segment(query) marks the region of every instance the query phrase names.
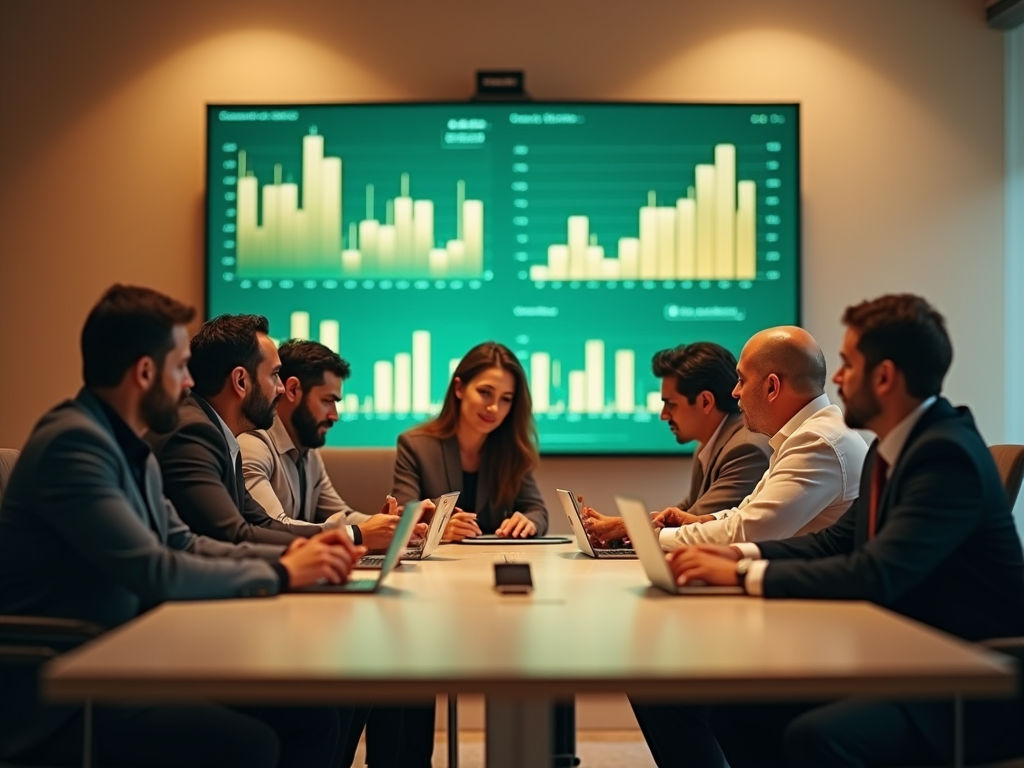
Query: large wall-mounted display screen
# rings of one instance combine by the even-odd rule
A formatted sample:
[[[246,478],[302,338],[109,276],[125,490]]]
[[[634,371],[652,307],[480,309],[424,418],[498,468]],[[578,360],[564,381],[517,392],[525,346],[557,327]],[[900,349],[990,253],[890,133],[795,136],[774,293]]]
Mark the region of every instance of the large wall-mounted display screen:
[[[208,107],[207,240],[208,314],[255,312],[269,316],[273,338],[313,338],[339,351],[353,366],[339,409],[342,421],[328,433],[331,445],[391,446],[400,432],[437,412],[456,361],[473,345],[493,338],[517,353],[529,377],[543,453],[640,454],[682,451],[660,420],[659,382],[650,371],[650,357],[658,349],[698,340],[717,341],[738,354],[745,340],[760,328],[799,321],[799,114],[797,105],[523,103],[224,106]]]

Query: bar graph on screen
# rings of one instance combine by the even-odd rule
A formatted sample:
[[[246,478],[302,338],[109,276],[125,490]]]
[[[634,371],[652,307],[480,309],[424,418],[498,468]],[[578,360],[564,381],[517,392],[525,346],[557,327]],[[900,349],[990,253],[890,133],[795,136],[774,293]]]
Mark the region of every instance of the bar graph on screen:
[[[384,216],[379,218],[374,183],[365,186],[366,208],[361,218],[344,215],[343,158],[326,155],[323,135],[312,132],[302,138],[300,170],[301,184],[291,174],[286,178],[281,163],[273,164],[273,178],[261,180],[252,168],[245,148],[237,152],[235,248],[237,278],[360,279],[479,278],[484,273],[484,201],[467,197],[466,180],[456,178],[451,185],[451,202],[414,198],[411,193],[412,178],[409,173],[401,173],[399,195],[384,201]],[[454,208],[456,224],[455,237],[440,242],[435,226],[436,204]]]
[[[637,158],[638,149],[605,148],[605,157],[598,160],[578,149],[555,155],[548,148],[518,147],[518,161],[530,155],[532,163],[519,162],[518,207],[531,212],[513,219],[523,227],[517,260],[533,262],[520,272],[520,278],[543,284],[548,282],[597,283],[617,281],[669,281],[688,284],[695,281],[735,281],[746,287],[759,278],[777,280],[780,275],[770,262],[778,262],[779,194],[778,143],[744,147],[742,164],[737,144],[721,143],[676,150],[672,157],[663,157],[654,146],[648,156]],[[575,210],[566,217],[564,171],[574,163],[587,164],[590,181],[576,195]],[[635,205],[644,193],[636,194],[645,182],[636,168],[647,174],[646,205]],[[763,244],[762,268],[759,272],[759,244]]]
[[[638,416],[645,420],[661,411],[660,390],[653,388],[645,392],[636,375],[636,350],[629,348],[614,349],[608,366],[606,342],[597,338],[584,341],[583,350],[562,345],[564,354],[558,355],[548,351],[520,352],[530,385],[534,414],[549,420],[564,417],[574,420],[586,416]],[[338,412],[351,418],[359,416],[409,415],[423,417],[439,412],[447,386],[460,358],[436,355],[431,331],[413,330],[406,348],[384,359],[360,360],[359,369],[372,371],[372,394],[366,376],[360,377],[362,386],[347,385]],[[319,322],[317,340],[348,358],[352,356],[343,350],[340,323],[327,319]],[[310,315],[304,311],[293,311],[290,316],[290,338],[313,339]],[[564,358],[582,358],[582,368],[569,368]]]

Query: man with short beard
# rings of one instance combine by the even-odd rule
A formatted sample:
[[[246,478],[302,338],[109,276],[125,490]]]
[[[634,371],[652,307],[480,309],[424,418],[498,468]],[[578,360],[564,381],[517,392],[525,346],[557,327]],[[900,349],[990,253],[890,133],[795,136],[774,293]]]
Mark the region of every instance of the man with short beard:
[[[195,310],[147,288],[114,285],[91,311],[81,334],[84,385],[76,397],[62,403],[40,418],[17,461],[0,504],[0,613],[50,618],[74,618],[112,629],[165,601],[254,597],[311,585],[321,580],[343,582],[364,550],[333,530],[289,547],[226,543],[191,533],[163,494],[159,468],[142,436],[148,431],[175,429],[179,402],[191,384],[187,327]],[[337,768],[336,742],[347,735],[350,713],[334,708],[253,706],[236,709],[204,702],[181,702],[168,707],[142,704],[96,705],[91,716],[98,763],[156,768],[186,765],[201,768]],[[0,759],[23,765],[73,765],[81,761],[86,720],[82,706],[53,705],[40,695],[38,666],[0,664]]]
[[[179,409],[180,424],[171,433],[147,437],[159,461],[166,494],[176,506],[184,522],[196,533],[229,542],[246,541],[288,545],[296,536],[309,537],[319,533],[323,527],[283,522],[275,519],[246,491],[237,436],[251,429],[267,429],[273,424],[276,403],[284,391],[279,375],[280,361],[275,344],[268,336],[269,326],[267,318],[256,315],[223,315],[205,323],[191,341],[191,369],[195,386]]]
[[[338,421],[337,404],[341,398],[342,383],[350,374],[350,365],[328,347],[315,341],[290,340],[278,348],[281,365],[280,376],[285,392],[277,403],[277,414],[269,428],[256,429],[239,436],[246,489],[272,518],[288,524],[323,524],[327,528],[346,525],[354,542],[376,551],[389,545],[399,520],[396,501],[389,495],[379,514],[369,515],[356,511],[345,502],[334,488],[317,449],[325,445],[327,432]]]

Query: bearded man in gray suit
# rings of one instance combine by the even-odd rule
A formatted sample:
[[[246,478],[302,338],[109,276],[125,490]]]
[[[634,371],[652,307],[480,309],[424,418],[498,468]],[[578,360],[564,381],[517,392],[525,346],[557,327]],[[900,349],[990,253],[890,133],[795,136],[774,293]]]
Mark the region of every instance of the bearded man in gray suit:
[[[164,601],[264,596],[326,580],[335,583],[347,580],[352,564],[365,550],[354,546],[341,531],[331,531],[289,547],[260,544],[231,544],[196,535],[185,526],[164,494],[158,465],[142,436],[149,430],[166,432],[176,428],[179,404],[191,383],[187,326],[195,310],[149,289],[114,285],[91,311],[81,335],[84,384],[76,398],[58,405],[38,422],[16,465],[0,506],[0,613],[78,619],[109,627],[120,625]],[[94,709],[92,727],[101,764],[142,766],[334,766],[341,725],[336,709],[253,707],[242,709],[198,703],[173,706],[105,706]],[[80,763],[85,723],[82,707],[44,704],[38,689],[38,668],[2,666],[0,670],[0,758],[23,764],[67,765]]]

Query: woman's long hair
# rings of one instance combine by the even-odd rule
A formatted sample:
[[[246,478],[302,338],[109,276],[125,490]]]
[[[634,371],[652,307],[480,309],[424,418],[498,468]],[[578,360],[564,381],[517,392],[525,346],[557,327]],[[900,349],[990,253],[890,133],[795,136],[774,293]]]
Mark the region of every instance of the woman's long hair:
[[[474,347],[462,358],[454,372],[438,416],[415,429],[415,433],[432,435],[443,439],[455,436],[460,414],[460,401],[456,394],[455,378],[466,388],[472,380],[485,371],[494,368],[509,371],[515,382],[515,390],[509,412],[500,425],[488,435],[482,449],[480,472],[492,490],[491,505],[497,508],[512,506],[526,475],[538,465],[537,433],[532,413],[532,401],[525,372],[517,357],[504,345],[494,342],[485,342]]]

